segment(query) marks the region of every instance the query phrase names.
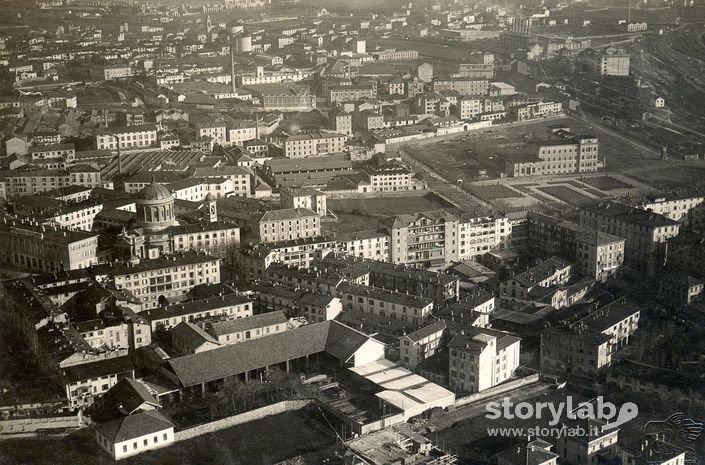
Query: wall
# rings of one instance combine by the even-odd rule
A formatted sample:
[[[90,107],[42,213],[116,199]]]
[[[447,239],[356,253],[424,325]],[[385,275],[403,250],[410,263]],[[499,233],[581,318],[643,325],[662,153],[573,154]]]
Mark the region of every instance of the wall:
[[[70,428],[78,428],[80,424],[77,414],[72,416],[51,417],[37,418],[21,418],[5,420],[0,420],[0,439],[3,439],[32,436],[37,434],[39,430]]]
[[[457,399],[455,405],[457,407],[474,402],[506,392],[516,389],[520,387],[535,383],[539,381],[539,374],[534,374],[529,376],[504,383],[500,385],[485,390],[481,392]]]
[[[182,441],[220,430],[229,428],[233,426],[260,419],[269,416],[300,409],[311,403],[311,400],[288,400],[273,404],[219,420],[200,425],[180,431],[175,433],[174,441]]]

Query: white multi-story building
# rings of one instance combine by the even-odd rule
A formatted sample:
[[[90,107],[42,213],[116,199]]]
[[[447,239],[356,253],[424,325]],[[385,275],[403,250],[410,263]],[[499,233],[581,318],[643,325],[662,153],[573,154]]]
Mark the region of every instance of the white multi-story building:
[[[471,327],[457,334],[449,343],[449,383],[451,388],[461,392],[478,393],[495,386],[510,379],[520,362],[520,343],[521,339],[508,333],[482,328]]]
[[[300,158],[330,154],[343,152],[347,138],[345,134],[319,132],[311,134],[304,134],[292,136],[286,139],[284,143],[284,156],[288,158]]]
[[[96,146],[98,150],[111,150],[142,149],[157,146],[157,130],[155,125],[150,124],[131,126],[102,128],[96,134]]]

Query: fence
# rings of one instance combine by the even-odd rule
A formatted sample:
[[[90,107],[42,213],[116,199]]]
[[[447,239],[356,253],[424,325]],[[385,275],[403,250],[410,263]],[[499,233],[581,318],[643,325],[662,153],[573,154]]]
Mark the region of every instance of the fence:
[[[181,441],[186,440],[241,424],[261,419],[265,417],[282,413],[301,409],[311,403],[311,400],[286,400],[280,402],[222,419],[200,425],[180,431],[175,433],[175,441]]]

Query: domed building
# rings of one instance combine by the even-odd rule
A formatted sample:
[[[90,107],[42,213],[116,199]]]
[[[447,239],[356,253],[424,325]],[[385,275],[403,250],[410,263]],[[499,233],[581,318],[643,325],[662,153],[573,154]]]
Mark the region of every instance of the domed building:
[[[207,252],[216,255],[222,255],[229,246],[238,245],[240,240],[238,225],[218,221],[215,197],[209,193],[191,215],[181,212],[186,218],[185,225],[176,220],[175,197],[169,189],[152,178],[152,182],[141,190],[135,197],[136,220],[132,229],[122,231],[122,247],[128,247],[130,259],[156,258],[176,252],[190,250]]]
[[[171,226],[178,225],[174,210],[174,198],[170,191],[161,184],[155,182],[153,177],[153,181],[137,194],[136,203],[137,226],[143,228],[147,232],[152,233],[162,231]]]

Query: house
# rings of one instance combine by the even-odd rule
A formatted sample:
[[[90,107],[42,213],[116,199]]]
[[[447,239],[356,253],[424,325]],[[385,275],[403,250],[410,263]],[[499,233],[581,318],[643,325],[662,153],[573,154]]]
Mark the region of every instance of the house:
[[[95,427],[95,438],[102,448],[110,454],[113,459],[119,460],[145,452],[170,445],[174,442],[174,424],[163,415],[155,410],[148,410],[100,424]]]
[[[187,321],[183,321],[171,330],[172,343],[174,347],[180,354],[185,355],[194,354],[218,348],[221,345],[212,336],[196,325]]]
[[[497,454],[497,465],[556,465],[559,455],[551,451],[553,445],[541,439],[535,439],[530,441],[525,445],[520,445],[503,451]]]

